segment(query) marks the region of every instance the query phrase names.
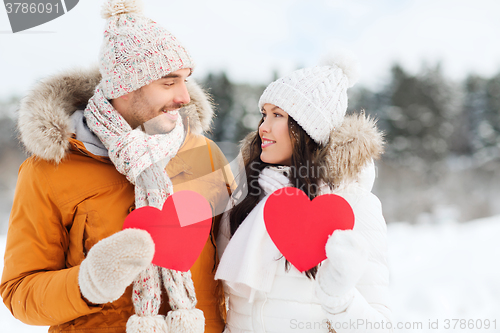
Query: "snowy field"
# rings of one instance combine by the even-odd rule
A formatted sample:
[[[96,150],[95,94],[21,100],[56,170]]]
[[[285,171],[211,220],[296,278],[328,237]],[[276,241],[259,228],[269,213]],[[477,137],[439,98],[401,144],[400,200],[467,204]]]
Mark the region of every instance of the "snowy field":
[[[405,324],[416,322],[422,323],[422,329],[395,330],[405,332],[500,332],[500,216],[496,216],[460,224],[423,225],[393,224],[388,227],[389,245],[389,263],[391,270],[391,293],[394,325],[398,322]],[[429,321],[434,324],[437,319],[439,329],[429,329]],[[484,329],[488,319],[490,328]],[[473,328],[462,328],[469,325]]]
[[[400,325],[404,329],[396,329],[397,332],[500,332],[500,243],[500,216],[496,216],[461,224],[450,223],[438,225],[411,225],[403,223],[392,224],[388,227],[389,243],[389,256],[391,271],[391,291],[394,325]],[[47,327],[34,327],[25,325],[13,318],[5,306],[0,304],[0,332],[5,333],[46,332]],[[0,270],[3,266],[3,255],[5,244],[5,235],[0,235]]]

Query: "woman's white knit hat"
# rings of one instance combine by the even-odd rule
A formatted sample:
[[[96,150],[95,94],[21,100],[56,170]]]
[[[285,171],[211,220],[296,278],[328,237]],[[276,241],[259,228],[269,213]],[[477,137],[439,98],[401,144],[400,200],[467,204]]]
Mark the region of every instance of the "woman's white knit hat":
[[[134,91],[180,69],[188,68],[193,69],[194,63],[187,51],[170,32],[142,14],[142,2],[138,0],[106,0],[102,9],[102,17],[107,19],[104,34],[104,40],[101,48],[99,66],[102,76],[101,87],[106,98],[113,99]]]
[[[357,66],[350,56],[345,55],[336,57],[329,65],[300,69],[271,83],[266,89],[259,100],[259,109],[263,108],[264,104],[269,103],[279,107],[289,114],[306,132],[314,141],[323,145],[327,143],[331,132],[342,124],[347,108],[347,89],[353,86],[357,80]]]

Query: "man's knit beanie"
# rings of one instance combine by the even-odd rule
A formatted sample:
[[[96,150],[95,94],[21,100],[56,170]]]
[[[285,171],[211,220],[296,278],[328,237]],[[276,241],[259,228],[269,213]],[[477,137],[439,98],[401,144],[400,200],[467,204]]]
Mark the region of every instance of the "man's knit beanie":
[[[99,66],[102,77],[101,86],[106,99],[113,99],[134,91],[175,71],[186,68],[193,69],[194,63],[187,51],[170,32],[142,14],[142,2],[138,0],[106,0],[101,13],[106,20],[103,43],[101,47]]]
[[[330,65],[301,69],[294,72],[273,82],[266,88],[259,101],[259,109],[263,108],[264,104],[269,103],[279,107],[286,112],[298,123],[315,142],[326,145],[333,130],[342,124],[347,108],[347,89],[353,86],[357,79],[357,66],[350,56],[344,55],[335,58],[329,62]]]

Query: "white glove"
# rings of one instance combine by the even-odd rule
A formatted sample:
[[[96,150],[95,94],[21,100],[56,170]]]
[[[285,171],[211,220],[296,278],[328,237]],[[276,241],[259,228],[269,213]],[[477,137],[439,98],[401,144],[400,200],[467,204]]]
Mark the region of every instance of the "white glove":
[[[266,194],[270,194],[277,190],[290,185],[290,180],[284,175],[278,171],[268,168],[264,168],[259,175],[258,182],[261,187],[265,192]]]
[[[350,304],[354,296],[354,288],[364,272],[366,268],[368,255],[366,247],[366,241],[362,235],[352,230],[336,230],[329,238],[325,247],[327,258],[319,268],[316,277],[316,294],[321,301],[324,308],[331,313],[338,313],[344,311]]]
[[[82,295],[89,301],[96,304],[102,304],[114,301],[121,297],[127,288],[133,281],[141,271],[151,264],[155,250],[155,245],[150,235],[147,231],[136,229],[127,229],[116,233],[100,241],[91,248],[87,256],[82,262],[80,266],[79,277],[79,285]]]

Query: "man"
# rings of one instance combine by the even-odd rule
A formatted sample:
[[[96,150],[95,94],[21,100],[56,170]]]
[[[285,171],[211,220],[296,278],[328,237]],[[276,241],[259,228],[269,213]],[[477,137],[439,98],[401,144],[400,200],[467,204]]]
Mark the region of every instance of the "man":
[[[204,91],[188,78],[193,69],[193,63],[188,53],[170,33],[140,13],[137,2],[132,0],[110,0],[102,11],[107,21],[98,71],[74,71],[55,76],[38,84],[22,102],[19,117],[20,139],[32,155],[20,167],[14,202],[11,213],[0,292],[4,302],[15,317],[30,325],[51,325],[50,332],[221,332],[223,328],[223,292],[213,278],[216,256],[214,237],[219,219],[228,199],[232,175],[223,154],[215,144],[200,134],[209,128],[213,112]],[[183,273],[159,268],[151,264],[155,246],[148,232],[135,229],[121,230],[126,217],[133,209],[145,206],[160,208],[168,195],[181,190],[193,190],[204,196],[211,205],[214,218],[211,233],[200,256],[189,272]]]

